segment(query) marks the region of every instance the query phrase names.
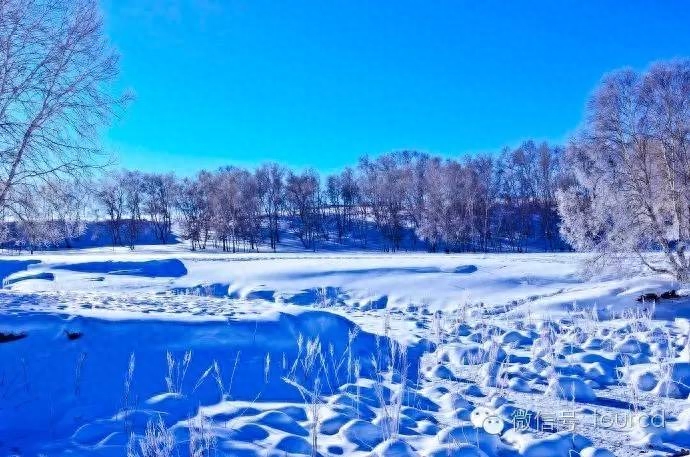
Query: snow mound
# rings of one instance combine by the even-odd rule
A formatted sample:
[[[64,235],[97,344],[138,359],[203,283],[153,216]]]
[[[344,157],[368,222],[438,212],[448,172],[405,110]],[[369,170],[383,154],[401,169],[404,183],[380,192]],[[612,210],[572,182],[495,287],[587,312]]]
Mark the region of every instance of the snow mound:
[[[585,383],[582,379],[576,376],[557,376],[550,381],[548,387],[548,392],[555,397],[568,400],[572,399],[579,402],[595,402],[597,398],[596,395],[590,386]]]

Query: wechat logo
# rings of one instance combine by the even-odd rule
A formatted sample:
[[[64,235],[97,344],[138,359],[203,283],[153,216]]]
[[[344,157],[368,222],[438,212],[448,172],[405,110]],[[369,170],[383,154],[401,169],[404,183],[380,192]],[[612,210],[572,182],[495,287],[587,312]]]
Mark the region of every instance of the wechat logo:
[[[504,427],[503,421],[498,416],[494,415],[490,409],[480,406],[473,410],[470,416],[470,420],[473,426],[477,428],[483,428],[488,433],[492,435],[499,435],[502,431]]]

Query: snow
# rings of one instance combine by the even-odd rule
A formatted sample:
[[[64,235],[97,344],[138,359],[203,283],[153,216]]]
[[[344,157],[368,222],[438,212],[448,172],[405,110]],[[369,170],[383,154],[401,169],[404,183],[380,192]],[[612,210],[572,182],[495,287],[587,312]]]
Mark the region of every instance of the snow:
[[[202,449],[201,455],[311,455],[315,444],[320,455],[437,456],[546,456],[671,455],[690,444],[690,356],[687,298],[648,303],[635,301],[641,293],[681,289],[673,281],[653,274],[585,280],[579,274],[580,254],[479,255],[336,253],[227,254],[189,251],[177,245],[140,247],[135,251],[99,248],[0,258],[0,416],[12,420],[0,420],[0,454],[37,455],[124,455],[129,444],[139,450],[142,440],[170,445],[173,455],[189,455],[191,446]],[[567,413],[555,427],[547,416]],[[611,418],[624,420],[618,428],[603,423]]]
[[[596,395],[591,387],[584,382],[580,377],[574,376],[557,376],[552,379],[548,387],[547,392],[559,398],[566,399],[572,399],[579,402],[583,402],[592,403],[596,402]]]

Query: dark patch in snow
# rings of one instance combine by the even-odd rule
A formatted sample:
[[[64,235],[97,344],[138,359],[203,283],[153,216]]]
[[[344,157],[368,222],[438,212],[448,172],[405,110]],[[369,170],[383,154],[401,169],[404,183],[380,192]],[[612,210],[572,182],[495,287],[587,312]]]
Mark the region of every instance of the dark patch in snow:
[[[257,290],[249,292],[246,296],[246,299],[251,300],[257,299],[262,300],[271,301],[275,301],[275,291],[271,290]]]
[[[74,332],[66,330],[64,332],[68,340],[73,341],[78,339],[82,337],[83,335],[83,333],[78,331]]]
[[[287,296],[282,296],[283,300],[287,303],[303,306],[313,305],[320,306],[330,306],[342,301],[345,297],[341,289],[336,287],[324,287],[320,288],[315,288],[305,289],[295,294]]]
[[[639,296],[636,300],[638,302],[657,302],[661,300],[676,299],[682,298],[677,294],[676,290],[669,290],[671,291],[666,291],[659,294],[652,292],[643,294]]]
[[[426,274],[455,273],[455,270],[451,271],[445,270],[439,267],[432,266],[426,267],[419,267],[412,266],[408,267],[385,267],[371,268],[349,269],[326,271],[304,271],[291,273],[291,277],[297,279],[301,279],[318,278],[332,276],[351,276],[390,275],[419,274]],[[464,267],[474,267],[472,264]]]
[[[40,260],[0,260],[0,281],[4,282],[6,278],[14,273],[21,271],[27,270],[29,266],[40,263]]]
[[[187,274],[187,270],[183,263],[177,259],[164,259],[162,260],[136,261],[111,261],[89,262],[74,264],[68,264],[57,266],[54,268],[87,273],[101,273],[117,275],[126,275],[150,277],[167,277],[178,278]]]
[[[31,275],[27,275],[14,278],[6,279],[3,284],[6,286],[27,280],[35,279],[53,281],[55,278],[54,274],[49,272],[43,272]]]
[[[469,274],[473,273],[477,271],[477,267],[474,265],[461,265],[463,266],[459,266],[454,269],[454,273],[463,274]]]
[[[16,333],[10,332],[8,333],[0,332],[0,343],[7,343],[22,339],[26,337],[28,335],[24,332]]]
[[[370,300],[367,302],[360,305],[360,309],[363,311],[376,310],[381,310],[386,308],[388,304],[388,296],[384,295],[378,298]]]

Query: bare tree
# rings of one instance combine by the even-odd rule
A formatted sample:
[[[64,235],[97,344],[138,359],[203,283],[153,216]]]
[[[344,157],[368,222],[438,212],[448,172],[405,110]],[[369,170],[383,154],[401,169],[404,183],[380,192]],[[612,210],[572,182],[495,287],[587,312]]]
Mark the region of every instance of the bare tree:
[[[513,150],[509,149],[498,159],[486,156],[451,161],[410,151],[386,154],[375,159],[363,158],[357,170],[349,168],[328,177],[323,190],[318,173],[312,170],[301,173],[289,172],[275,164],[267,164],[253,171],[236,167],[225,167],[213,172],[201,172],[194,178],[178,183],[174,176],[125,171],[109,174],[99,183],[96,201],[105,214],[114,244],[135,244],[143,227],[152,227],[157,240],[164,242],[171,237],[173,210],[177,211],[183,238],[190,240],[193,249],[203,249],[208,241],[225,251],[254,250],[267,238],[274,252],[280,241],[281,220],[296,233],[305,248],[316,249],[318,239],[333,239],[341,244],[356,240],[365,248],[370,233],[378,229],[387,250],[414,248],[420,238],[430,251],[478,251],[499,250],[507,245],[521,251],[527,243],[552,249],[561,244],[555,229],[559,220],[554,210],[555,191],[562,183],[560,149],[528,142]]]
[[[186,178],[182,181],[178,198],[176,204],[180,214],[180,225],[182,229],[182,236],[190,241],[192,250],[201,249],[205,249],[210,233],[212,222],[211,200],[212,186],[212,175],[205,171],[201,171],[196,178]]]
[[[233,253],[237,248],[236,245],[239,237],[241,220],[240,205],[240,197],[238,185],[236,181],[236,168],[227,167],[212,175],[209,196],[209,208],[211,215],[211,226],[215,236],[215,240],[220,241],[223,252],[231,249]]]
[[[104,209],[107,217],[107,223],[109,230],[113,247],[122,244],[122,232],[123,218],[125,210],[125,193],[119,174],[113,172],[102,179],[96,194],[97,203]]]
[[[357,185],[352,168],[347,168],[340,173],[331,175],[327,177],[325,195],[327,199],[328,207],[327,213],[330,219],[335,220],[337,242],[342,243],[346,234],[351,233],[352,229],[354,207],[358,192]]]
[[[497,206],[498,191],[501,186],[495,171],[495,162],[493,158],[489,156],[480,156],[469,161],[468,166],[472,171],[475,176],[476,182],[476,188],[473,193],[476,199],[476,216],[475,221],[476,227],[476,231],[479,235],[479,249],[484,252],[488,251],[490,243],[497,228],[493,222],[495,220],[494,211]]]
[[[447,193],[443,187],[445,183],[445,171],[444,166],[440,159],[436,158],[427,162],[424,174],[424,185],[425,191],[421,205],[421,209],[415,229],[418,236],[426,242],[429,250],[434,253],[445,239],[444,226],[449,221],[444,221],[447,209],[447,201],[445,197]]]
[[[256,174],[242,169],[238,174],[238,184],[240,196],[241,207],[241,211],[243,222],[241,225],[241,234],[242,238],[248,245],[249,250],[256,250],[261,241],[262,215],[262,208],[260,190],[260,186],[256,178]]]
[[[97,138],[98,128],[109,120],[118,106],[124,102],[126,98],[112,96],[109,86],[118,73],[118,57],[104,38],[102,23],[95,0],[0,0],[0,208],[7,208],[18,218],[21,214],[18,207],[47,180],[66,179],[83,176],[89,169],[101,164]]]
[[[179,185],[175,174],[148,174],[143,177],[143,210],[148,216],[153,227],[156,238],[165,245],[172,237],[172,229],[173,209],[179,193]]]
[[[261,237],[261,205],[258,182],[256,176],[248,171],[234,167],[227,167],[221,169],[212,176],[212,185],[210,193],[210,207],[212,224],[215,240],[219,241],[223,251],[237,252],[243,245],[250,250],[256,249]]]
[[[343,210],[345,209],[341,199],[342,195],[341,188],[340,176],[336,174],[327,176],[326,181],[326,186],[325,193],[328,205],[327,214],[328,219],[333,219],[335,222],[338,242],[342,243],[345,230],[344,217]]]
[[[427,165],[431,158],[426,154],[413,151],[406,151],[401,154],[402,166],[404,170],[403,175],[405,180],[404,191],[404,203],[405,213],[408,218],[413,229],[418,229],[422,222],[425,195],[429,189],[427,180],[425,174],[427,170]],[[417,239],[413,237],[413,244]]]
[[[526,241],[534,235],[533,216],[535,211],[536,193],[535,181],[537,162],[537,149],[534,141],[526,141],[516,149],[510,150],[503,156],[504,166],[503,190],[504,202],[506,206],[506,219],[503,224],[508,240],[515,250],[524,251]]]
[[[322,232],[321,203],[320,179],[317,173],[313,170],[308,170],[301,174],[295,174],[291,172],[288,174],[286,186],[286,200],[293,216],[298,224],[297,231],[298,236],[304,247],[310,249],[316,249],[316,242]]]
[[[135,171],[125,171],[120,175],[121,179],[120,185],[124,191],[124,200],[127,219],[126,228],[126,238],[129,248],[133,250],[139,240],[143,224],[143,220],[142,216],[144,200],[144,176],[141,172]]]
[[[258,192],[260,200],[267,223],[270,247],[275,253],[277,245],[280,241],[279,217],[285,206],[285,183],[284,181],[286,173],[285,169],[277,164],[272,163],[263,165],[255,172],[258,188]]]
[[[551,147],[547,143],[543,143],[538,146],[537,153],[537,163],[535,181],[536,192],[537,196],[536,205],[538,209],[541,234],[546,242],[545,249],[553,249],[557,247],[558,243],[558,216],[556,200],[556,191],[562,185],[563,173],[561,169],[561,164],[563,157],[563,149],[558,147]]]
[[[406,166],[407,159],[404,153],[394,153],[380,156],[374,160],[367,157],[360,158],[359,169],[360,175],[360,188],[364,203],[370,210],[377,227],[389,244],[388,249],[395,251],[401,248],[406,221],[405,208],[407,187],[410,181],[410,168]]]

